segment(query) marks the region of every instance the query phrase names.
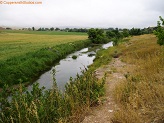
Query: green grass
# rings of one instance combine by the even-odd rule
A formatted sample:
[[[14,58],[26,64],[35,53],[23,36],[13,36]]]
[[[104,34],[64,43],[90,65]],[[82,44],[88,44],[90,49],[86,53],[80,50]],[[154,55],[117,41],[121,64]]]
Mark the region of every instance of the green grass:
[[[106,65],[111,61],[117,51],[120,55],[120,52],[117,48],[117,46],[114,47],[111,47],[107,49],[103,49],[99,50],[96,54],[96,58],[94,59],[94,63],[93,64],[89,66],[89,70],[93,71],[94,70],[104,65]]]
[[[20,82],[28,82],[32,81],[33,78],[36,77],[42,72],[47,69],[56,61],[62,58],[68,54],[76,50],[78,50],[89,45],[90,45],[91,41],[87,40],[87,36],[81,35],[49,35],[33,34],[11,33],[4,33],[4,32],[0,34],[0,87],[1,87],[6,84],[11,85],[17,84]]]
[[[36,33],[38,32],[35,31],[26,31],[26,33],[20,33],[22,31],[10,31],[6,33],[1,33],[0,36],[0,61],[3,60],[5,60],[12,57],[23,55],[27,54],[25,53],[36,51],[42,48],[55,46],[56,45],[71,42],[81,40],[86,40],[87,38],[87,36],[85,35],[76,35],[72,33],[72,34],[67,35],[67,32],[61,32],[66,35],[48,35],[45,33],[52,33],[50,32],[40,32],[39,31],[37,35]],[[54,33],[56,33],[55,31]]]

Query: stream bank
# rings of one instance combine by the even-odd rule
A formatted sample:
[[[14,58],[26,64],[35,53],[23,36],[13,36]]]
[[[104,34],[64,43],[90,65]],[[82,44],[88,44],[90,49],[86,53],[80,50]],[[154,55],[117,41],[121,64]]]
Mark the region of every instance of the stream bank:
[[[62,59],[57,63],[53,66],[52,66],[50,70],[42,74],[36,82],[38,82],[40,87],[44,87],[43,86],[47,89],[50,89],[53,85],[53,78],[57,79],[56,80],[56,84],[57,83],[59,89],[63,91],[64,91],[65,87],[65,84],[69,81],[70,77],[75,79],[77,74],[81,75],[83,70],[88,69],[88,66],[92,64],[95,58],[96,52],[100,49],[106,49],[109,47],[113,47],[112,42],[109,42],[109,43],[97,46],[92,46],[85,48],[82,49],[73,53],[69,54],[66,58]],[[52,75],[54,68],[56,72],[54,77]],[[30,90],[32,89],[32,85],[31,85],[27,88]],[[76,56],[76,59],[75,59],[71,57]]]

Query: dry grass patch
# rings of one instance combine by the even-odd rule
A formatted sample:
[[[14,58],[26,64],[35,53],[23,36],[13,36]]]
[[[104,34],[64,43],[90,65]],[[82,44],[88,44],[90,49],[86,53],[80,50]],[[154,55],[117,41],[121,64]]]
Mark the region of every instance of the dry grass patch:
[[[140,123],[144,122],[148,123],[152,122],[156,123],[160,123],[164,122],[164,75],[164,47],[156,44],[157,40],[155,36],[153,35],[144,35],[140,36],[132,37],[129,44],[126,48],[123,46],[119,46],[122,50],[123,55],[122,60],[130,65],[134,66],[132,67],[128,67],[129,72],[126,76],[127,80],[119,84],[116,88],[114,94],[116,101],[122,108],[117,112],[116,112],[112,121],[114,122],[125,123]]]

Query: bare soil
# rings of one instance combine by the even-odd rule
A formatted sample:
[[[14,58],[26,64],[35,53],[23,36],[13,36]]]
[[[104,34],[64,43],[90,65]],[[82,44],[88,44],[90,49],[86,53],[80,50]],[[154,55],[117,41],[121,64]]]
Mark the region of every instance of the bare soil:
[[[95,71],[97,77],[100,79],[104,76],[104,73],[107,73],[106,84],[106,93],[102,100],[101,102],[100,100],[100,105],[96,107],[92,107],[87,116],[85,116],[84,121],[83,119],[82,123],[111,123],[111,119],[115,111],[119,110],[119,108],[115,102],[113,97],[112,94],[113,91],[116,85],[117,84],[124,79],[126,79],[124,75],[127,73],[127,69],[124,69],[127,65],[120,60],[120,58],[113,58],[111,62],[109,64],[104,66],[100,68]]]

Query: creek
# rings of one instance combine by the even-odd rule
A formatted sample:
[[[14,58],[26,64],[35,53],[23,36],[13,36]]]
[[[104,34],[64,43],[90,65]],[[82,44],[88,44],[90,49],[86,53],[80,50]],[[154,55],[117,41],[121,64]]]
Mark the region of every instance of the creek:
[[[60,60],[59,63],[55,64],[50,70],[42,74],[36,82],[38,82],[40,87],[45,87],[45,89],[51,89],[53,84],[53,70],[56,70],[54,78],[56,79],[56,81],[57,85],[60,90],[64,91],[65,85],[68,81],[69,81],[70,77],[75,78],[77,74],[81,75],[82,74],[81,71],[85,69],[88,69],[88,66],[92,64],[94,59],[95,59],[96,52],[102,48],[106,49],[113,46],[112,42],[109,42],[109,43],[101,45],[102,46],[96,46],[85,48],[82,49],[71,54],[70,54],[65,58]],[[32,90],[32,85],[29,85],[28,88],[29,91]],[[72,57],[75,56],[75,58]]]

